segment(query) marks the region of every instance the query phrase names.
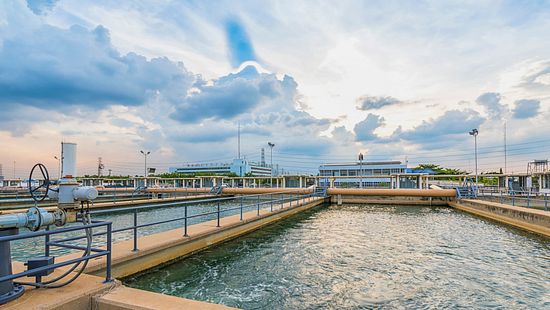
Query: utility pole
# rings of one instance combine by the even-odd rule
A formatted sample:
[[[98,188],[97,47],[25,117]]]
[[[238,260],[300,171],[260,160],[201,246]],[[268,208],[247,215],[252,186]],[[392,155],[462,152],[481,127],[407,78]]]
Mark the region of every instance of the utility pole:
[[[359,169],[360,182],[359,187],[361,188],[363,187],[362,180],[362,165],[364,157],[362,153],[359,153],[360,171]]]
[[[504,173],[506,176],[507,172],[507,124],[505,120],[504,125]]]
[[[477,194],[478,182],[478,168],[477,149],[477,137],[479,132],[478,129],[471,129],[473,130],[468,133],[473,136],[474,136],[475,150],[475,176],[476,192]]]
[[[274,143],[268,142],[268,146],[270,147],[270,155],[271,167],[271,171],[270,175],[271,175],[270,179],[270,183],[271,189],[273,186],[273,148],[275,145]]]
[[[15,174],[16,168],[16,161],[13,161],[13,179],[17,178],[16,177],[16,172]]]
[[[144,185],[146,188],[147,184],[147,156],[152,152],[148,151],[146,152],[142,150],[140,151],[144,156]]]

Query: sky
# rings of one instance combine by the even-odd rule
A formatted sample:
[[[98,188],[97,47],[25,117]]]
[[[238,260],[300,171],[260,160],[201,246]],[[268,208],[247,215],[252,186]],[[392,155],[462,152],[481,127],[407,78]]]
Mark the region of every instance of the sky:
[[[288,172],[316,172],[319,163],[353,161],[361,151],[367,161],[400,160],[412,166],[428,163],[474,171],[474,140],[467,132],[478,127],[479,171],[486,172],[504,169],[504,135],[506,131],[507,172],[525,172],[529,160],[550,158],[550,1],[283,1],[205,1],[7,0],[0,2],[0,163],[5,177],[24,177],[35,162],[43,162],[55,177],[61,140],[78,143],[78,174],[97,174],[97,158],[101,157],[106,169],[117,175],[142,173],[144,159],[139,150],[151,151],[147,162],[160,171],[185,163],[228,162],[237,156],[237,126],[241,126],[241,154],[251,161],[260,161],[261,148],[266,148],[266,162],[271,161],[267,142],[274,142],[273,161]]]

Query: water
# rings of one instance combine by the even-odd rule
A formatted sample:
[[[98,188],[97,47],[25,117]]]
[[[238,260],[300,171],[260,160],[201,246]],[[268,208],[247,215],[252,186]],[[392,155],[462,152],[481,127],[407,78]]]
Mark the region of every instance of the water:
[[[354,205],[322,207],[293,217],[172,264],[125,280],[129,286],[172,295],[248,309],[404,309],[472,308],[550,309],[550,242],[543,238],[446,208],[438,208],[403,206],[397,207],[374,207]]]

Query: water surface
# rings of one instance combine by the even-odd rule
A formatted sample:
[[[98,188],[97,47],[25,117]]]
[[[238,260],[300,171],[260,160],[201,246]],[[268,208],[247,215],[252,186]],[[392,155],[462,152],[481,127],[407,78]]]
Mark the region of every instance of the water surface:
[[[547,239],[447,208],[416,207],[412,206],[378,207],[359,205],[346,205],[318,208],[293,217],[167,266],[125,280],[129,286],[182,297],[224,304],[246,309],[382,309],[481,308],[536,309],[550,308],[550,243]]]

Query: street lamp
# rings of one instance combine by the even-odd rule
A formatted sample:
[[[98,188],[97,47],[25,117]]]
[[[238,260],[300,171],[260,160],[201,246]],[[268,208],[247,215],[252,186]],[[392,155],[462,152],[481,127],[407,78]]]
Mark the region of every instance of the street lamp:
[[[359,158],[360,166],[359,177],[360,175],[360,188],[364,187],[363,186],[362,181],[362,164],[364,157],[362,153],[359,153],[359,157],[357,158]]]
[[[147,157],[150,153],[150,151],[144,152],[143,150],[139,151],[144,155],[144,186],[147,186]]]
[[[475,128],[468,133],[472,136],[474,136],[475,150],[475,176],[476,192],[477,194],[478,182],[478,169],[477,150],[477,137],[479,133],[477,128],[476,130]]]
[[[270,147],[270,156],[271,166],[271,170],[270,185],[272,189],[273,187],[273,152],[273,148],[275,145],[274,143],[268,142],[268,146]]]

